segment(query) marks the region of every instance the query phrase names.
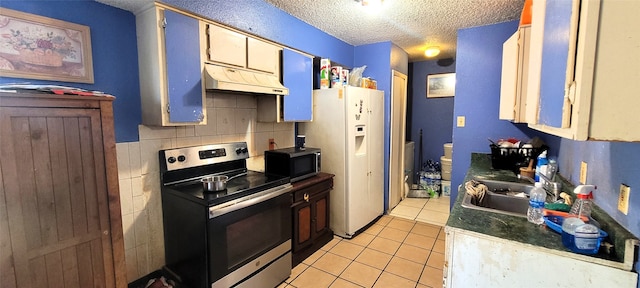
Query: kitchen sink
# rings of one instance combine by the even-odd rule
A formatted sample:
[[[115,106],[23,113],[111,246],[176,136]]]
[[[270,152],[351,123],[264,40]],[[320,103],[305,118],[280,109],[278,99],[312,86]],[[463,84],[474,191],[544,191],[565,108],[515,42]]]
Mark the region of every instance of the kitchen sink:
[[[529,204],[529,193],[533,187],[533,185],[521,183],[501,181],[491,180],[475,180],[486,185],[489,191],[485,195],[483,202],[477,205],[472,202],[472,196],[466,193],[462,202],[462,206],[465,208],[481,210],[515,216],[522,217],[526,217]]]

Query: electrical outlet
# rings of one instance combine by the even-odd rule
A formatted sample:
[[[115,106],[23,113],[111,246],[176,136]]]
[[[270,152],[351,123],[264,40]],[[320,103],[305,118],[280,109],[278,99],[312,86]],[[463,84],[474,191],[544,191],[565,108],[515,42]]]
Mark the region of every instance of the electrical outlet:
[[[587,163],[583,161],[581,162],[580,171],[580,177],[579,182],[582,184],[586,184],[587,180]]]
[[[621,184],[620,188],[620,192],[618,202],[618,210],[625,214],[626,216],[628,213],[629,203],[630,187],[624,184]]]
[[[465,116],[457,116],[457,127],[465,127]]]
[[[274,150],[275,148],[275,143],[274,138],[269,138],[268,141],[268,149],[270,150]]]

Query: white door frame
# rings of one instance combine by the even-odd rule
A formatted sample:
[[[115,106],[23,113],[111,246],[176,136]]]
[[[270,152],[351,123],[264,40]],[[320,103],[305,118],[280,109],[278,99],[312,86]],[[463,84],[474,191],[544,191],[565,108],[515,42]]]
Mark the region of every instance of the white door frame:
[[[388,213],[404,198],[404,162],[406,130],[406,116],[407,94],[407,76],[395,70],[392,70],[391,93],[390,123],[389,154],[389,179],[388,196],[389,202]]]

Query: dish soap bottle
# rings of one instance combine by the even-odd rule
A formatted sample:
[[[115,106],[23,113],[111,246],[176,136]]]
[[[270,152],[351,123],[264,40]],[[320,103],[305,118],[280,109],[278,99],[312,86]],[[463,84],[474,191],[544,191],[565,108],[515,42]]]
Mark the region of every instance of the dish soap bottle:
[[[591,213],[592,207],[592,198],[593,200],[592,191],[598,188],[594,185],[578,185],[574,190],[574,195],[575,193],[577,198],[572,206],[569,214],[579,216],[577,217],[584,216],[589,218]]]
[[[547,170],[548,161],[547,156],[547,151],[545,150],[537,157],[535,175],[535,179],[534,177],[535,182],[542,182],[539,175],[542,174],[546,176]]]

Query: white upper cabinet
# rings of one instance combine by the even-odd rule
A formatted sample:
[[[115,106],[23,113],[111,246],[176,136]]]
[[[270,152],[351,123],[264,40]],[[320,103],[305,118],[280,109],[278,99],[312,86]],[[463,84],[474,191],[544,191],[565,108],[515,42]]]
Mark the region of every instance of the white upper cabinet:
[[[637,14],[640,9],[640,1],[560,0],[537,0],[533,3],[527,96],[526,119],[530,127],[554,135],[577,140],[640,141],[640,130],[634,128],[640,126],[640,98],[636,96],[640,88],[640,77],[638,73],[640,65],[640,48],[637,27],[640,27],[640,18]]]
[[[242,34],[214,25],[208,24],[208,56],[210,61],[217,62],[239,67],[246,67],[246,57],[247,45],[246,36]]]
[[[500,102],[499,119],[506,120],[518,123],[526,123],[526,107],[529,53],[530,29],[530,25],[519,28],[503,45],[502,72]]]
[[[277,75],[280,75],[280,54],[281,48],[263,41],[249,37],[247,40],[247,68]]]
[[[280,52],[282,48],[278,46],[214,24],[208,24],[208,45],[207,49],[208,59],[210,61],[232,66],[264,72],[276,75],[280,75]]]

